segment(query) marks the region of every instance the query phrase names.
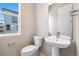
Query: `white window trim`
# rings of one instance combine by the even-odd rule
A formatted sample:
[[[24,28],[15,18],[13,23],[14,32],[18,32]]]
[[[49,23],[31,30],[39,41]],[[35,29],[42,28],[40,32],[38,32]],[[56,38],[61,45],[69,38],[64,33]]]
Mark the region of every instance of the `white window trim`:
[[[0,37],[11,36],[16,36],[14,35],[18,36],[16,35],[21,35],[21,5],[22,4],[18,3],[19,5],[18,10],[19,8],[18,12],[19,10],[18,21],[18,32],[16,33],[10,33],[0,34]]]

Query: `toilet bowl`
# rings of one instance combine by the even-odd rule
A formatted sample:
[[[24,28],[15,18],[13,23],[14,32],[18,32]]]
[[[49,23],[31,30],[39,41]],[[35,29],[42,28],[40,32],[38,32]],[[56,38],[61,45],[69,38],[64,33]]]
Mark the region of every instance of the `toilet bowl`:
[[[34,45],[25,46],[21,51],[21,56],[37,56],[38,54],[38,49],[42,46],[43,38],[44,37],[34,36]]]
[[[37,47],[33,45],[31,45],[24,47],[21,51],[21,55],[24,56],[34,56],[38,55],[38,47]]]

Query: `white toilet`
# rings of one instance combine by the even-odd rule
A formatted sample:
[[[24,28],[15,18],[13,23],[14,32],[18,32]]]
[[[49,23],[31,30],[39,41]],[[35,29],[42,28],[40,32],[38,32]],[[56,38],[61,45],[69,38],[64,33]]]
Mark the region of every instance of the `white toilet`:
[[[37,56],[38,54],[38,50],[42,45],[43,41],[43,37],[38,36],[34,36],[34,45],[30,45],[25,47],[21,50],[21,56]]]

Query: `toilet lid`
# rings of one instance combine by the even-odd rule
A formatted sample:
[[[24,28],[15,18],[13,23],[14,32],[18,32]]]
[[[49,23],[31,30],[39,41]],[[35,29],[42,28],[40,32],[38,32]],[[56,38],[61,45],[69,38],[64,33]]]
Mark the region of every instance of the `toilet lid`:
[[[22,49],[23,54],[24,53],[30,52],[34,50],[35,50],[36,47],[34,45],[30,45],[25,47]]]

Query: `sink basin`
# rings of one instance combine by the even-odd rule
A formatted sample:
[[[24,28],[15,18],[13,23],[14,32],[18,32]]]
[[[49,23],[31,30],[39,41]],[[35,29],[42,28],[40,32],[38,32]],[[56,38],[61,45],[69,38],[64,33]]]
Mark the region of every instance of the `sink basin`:
[[[58,39],[56,35],[52,35],[54,36],[45,37],[45,41],[47,42],[49,46],[53,47],[62,48],[68,48],[70,46],[71,42],[70,40],[71,38],[67,36],[60,35],[60,37]]]

